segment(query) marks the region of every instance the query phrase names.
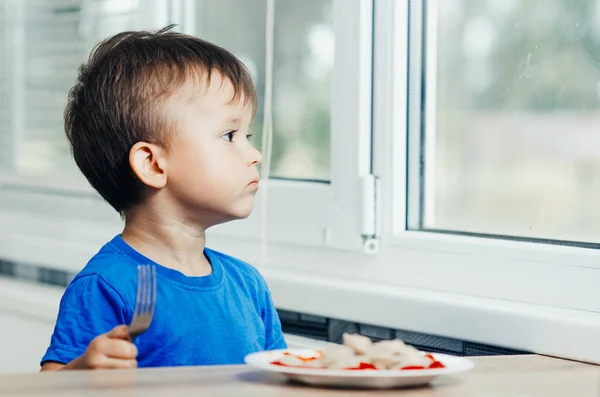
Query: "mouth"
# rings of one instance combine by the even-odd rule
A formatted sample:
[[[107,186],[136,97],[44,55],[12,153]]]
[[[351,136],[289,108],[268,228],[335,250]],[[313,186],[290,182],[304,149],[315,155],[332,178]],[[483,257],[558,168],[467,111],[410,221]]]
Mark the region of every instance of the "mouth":
[[[258,188],[259,182],[260,182],[260,178],[258,177],[254,179],[247,185],[250,187],[254,187]]]

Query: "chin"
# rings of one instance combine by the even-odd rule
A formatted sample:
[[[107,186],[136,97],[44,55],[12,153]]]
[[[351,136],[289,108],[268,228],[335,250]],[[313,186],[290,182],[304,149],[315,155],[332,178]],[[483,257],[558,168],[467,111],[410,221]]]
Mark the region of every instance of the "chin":
[[[216,219],[211,220],[213,221],[206,227],[211,227],[237,220],[242,220],[250,216],[251,212],[252,211],[248,211],[244,212],[230,212],[226,214],[223,214]]]
[[[215,219],[214,224],[218,225],[218,224],[245,219],[251,215],[255,205],[239,205],[237,206],[231,207],[226,210],[219,211],[218,219]]]
[[[244,219],[249,217],[252,213],[254,207],[253,204],[252,205],[244,207],[236,208],[236,209],[232,215],[234,220],[235,219]]]
[[[235,219],[239,219],[240,220],[248,218],[252,213],[252,209],[246,211],[238,213]]]

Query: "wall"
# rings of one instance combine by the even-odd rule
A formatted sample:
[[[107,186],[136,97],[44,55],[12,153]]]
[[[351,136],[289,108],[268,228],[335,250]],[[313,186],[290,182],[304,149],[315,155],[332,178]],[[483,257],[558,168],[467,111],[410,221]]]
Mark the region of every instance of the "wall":
[[[47,346],[49,336],[52,330],[52,324],[34,317],[20,315],[0,310],[0,373],[35,372],[39,371],[39,360],[43,355]]]
[[[0,277],[0,373],[35,372],[39,371],[39,362],[47,347],[52,330],[62,290],[58,287],[38,285],[28,282]]]

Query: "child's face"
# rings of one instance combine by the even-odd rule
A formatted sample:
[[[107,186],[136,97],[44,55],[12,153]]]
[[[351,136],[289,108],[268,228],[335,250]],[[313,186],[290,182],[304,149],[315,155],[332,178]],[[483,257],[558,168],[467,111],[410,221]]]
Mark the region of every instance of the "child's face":
[[[227,79],[223,79],[219,73],[213,73],[210,84],[205,92],[201,92],[191,101],[185,95],[174,98],[167,107],[176,125],[167,156],[167,182],[165,188],[166,192],[178,209],[183,211],[181,215],[191,221],[201,222],[205,227],[231,220],[248,217],[253,209],[254,196],[258,188],[259,173],[256,168],[262,158],[261,153],[251,145],[247,138],[253,114],[251,103],[245,104],[241,100],[230,103],[234,93],[233,84]]]

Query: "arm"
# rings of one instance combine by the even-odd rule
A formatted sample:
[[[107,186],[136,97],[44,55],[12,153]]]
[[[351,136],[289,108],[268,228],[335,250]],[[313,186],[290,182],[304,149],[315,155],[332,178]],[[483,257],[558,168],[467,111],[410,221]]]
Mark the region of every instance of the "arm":
[[[111,368],[128,368],[136,366],[137,349],[128,339],[127,326],[121,325],[125,323],[125,306],[119,294],[98,275],[90,275],[76,279],[70,284],[62,298],[56,323],[50,346],[42,360],[41,371],[50,371],[74,369]]]
[[[128,327],[124,325],[116,327],[112,330],[93,339],[82,356],[75,358],[66,365],[58,362],[48,361],[44,362],[41,368],[41,372],[49,371],[91,369],[121,369],[134,368],[138,365],[136,359],[137,353],[137,349],[135,345],[129,341],[128,334]]]

